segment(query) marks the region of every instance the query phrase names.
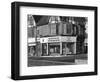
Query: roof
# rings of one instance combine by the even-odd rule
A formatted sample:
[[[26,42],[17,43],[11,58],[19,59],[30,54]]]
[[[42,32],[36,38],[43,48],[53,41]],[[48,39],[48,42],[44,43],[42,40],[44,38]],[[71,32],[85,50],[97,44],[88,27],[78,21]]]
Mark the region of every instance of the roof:
[[[40,20],[37,22],[37,26],[44,25],[49,23],[50,16],[42,16]]]
[[[49,24],[47,23],[54,21],[60,21],[60,17],[58,16],[49,16],[37,15],[33,15],[34,19],[35,19],[36,23],[37,26]],[[51,21],[50,20],[51,18]]]
[[[34,19],[35,19],[36,23],[37,26],[44,25],[50,22],[49,21],[50,16],[37,15],[33,15]]]

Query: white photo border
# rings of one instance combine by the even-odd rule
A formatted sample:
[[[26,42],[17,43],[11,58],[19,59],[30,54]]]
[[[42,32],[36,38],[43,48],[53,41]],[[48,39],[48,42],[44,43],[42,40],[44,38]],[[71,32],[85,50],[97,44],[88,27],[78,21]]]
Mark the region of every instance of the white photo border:
[[[94,17],[95,12],[92,10],[83,10],[79,9],[81,10],[73,9],[60,9],[52,8],[36,7],[29,7],[21,6],[20,9],[20,67],[19,65],[20,69],[20,76],[36,75],[54,74],[67,73],[89,72],[94,72],[95,68],[94,70],[94,54],[95,56],[94,51],[94,38],[95,40],[94,31],[94,19],[95,21]],[[27,64],[28,60],[27,62],[27,14],[38,15],[51,15],[66,16],[81,17],[88,17],[88,64],[78,65],[66,65],[50,66],[45,66],[33,67],[35,66],[31,67],[28,67]]]

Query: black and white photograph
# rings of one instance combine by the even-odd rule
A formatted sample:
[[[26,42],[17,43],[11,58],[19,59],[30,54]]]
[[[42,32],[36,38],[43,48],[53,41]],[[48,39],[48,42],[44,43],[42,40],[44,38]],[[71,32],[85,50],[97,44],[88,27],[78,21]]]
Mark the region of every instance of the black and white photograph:
[[[28,14],[27,17],[27,21],[28,39],[28,52],[27,56],[28,60],[28,67],[37,66],[43,66],[60,65],[72,65],[85,64],[89,63],[87,62],[88,58],[88,29],[88,18],[86,17],[82,17],[64,16],[58,16],[36,15]]]
[[[18,80],[23,79],[33,79],[48,78],[65,77],[80,76],[93,75],[97,75],[97,7],[89,6],[70,5],[50,4],[41,3],[21,2],[13,2],[12,5],[12,59],[12,79]]]

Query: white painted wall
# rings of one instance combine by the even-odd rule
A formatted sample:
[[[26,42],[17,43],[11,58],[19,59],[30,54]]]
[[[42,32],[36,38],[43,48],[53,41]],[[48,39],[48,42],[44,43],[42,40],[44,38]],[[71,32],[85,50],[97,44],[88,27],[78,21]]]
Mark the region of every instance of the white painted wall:
[[[0,42],[0,82],[12,82],[14,81],[10,79],[11,65],[11,2],[15,1],[13,0],[1,0],[0,3],[0,39],[1,37]],[[98,10],[100,10],[100,0],[21,0],[19,1],[34,2],[49,3],[64,4],[79,5],[97,6],[98,6]],[[53,82],[51,81],[60,82],[99,82],[100,75],[96,76],[91,76],[75,77],[71,77],[61,78],[45,79],[34,80],[34,82]],[[33,80],[26,80],[26,82],[33,82]],[[100,20],[100,16],[98,16],[98,23]],[[100,50],[99,51],[98,55],[99,54],[98,58],[100,58]],[[98,49],[100,49],[100,43],[98,45]],[[98,42],[100,42],[100,37],[99,39],[98,37]],[[98,70],[100,67],[100,63],[99,64],[98,68],[99,66]],[[100,30],[100,28],[98,28],[98,30],[99,32]],[[100,32],[97,33],[99,34],[97,35],[100,35]],[[100,11],[97,13],[100,14]],[[99,63],[100,61],[99,59],[98,61]],[[99,23],[99,26],[97,27],[99,27],[100,25]],[[19,0],[15,0],[17,1]],[[100,71],[99,72],[100,74]]]

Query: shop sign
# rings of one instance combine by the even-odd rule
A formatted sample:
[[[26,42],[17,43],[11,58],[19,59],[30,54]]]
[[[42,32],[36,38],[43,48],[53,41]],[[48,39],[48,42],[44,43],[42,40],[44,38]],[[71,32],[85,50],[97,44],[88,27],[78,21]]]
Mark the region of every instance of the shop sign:
[[[61,37],[61,42],[76,42],[76,37],[71,37],[65,36],[67,37]]]
[[[35,42],[32,42],[28,43],[28,46],[35,46],[37,44]]]
[[[48,38],[41,38],[40,41],[42,43],[47,43],[48,42]]]
[[[41,38],[40,41],[42,43],[48,43],[61,42],[76,42],[76,37],[64,36],[66,37],[60,36],[56,36],[58,37],[51,37]]]
[[[28,38],[28,43],[37,42],[35,41],[40,42],[40,38],[35,39],[37,38]]]
[[[48,42],[60,42],[60,41],[59,37],[50,37],[49,39],[48,37]]]

